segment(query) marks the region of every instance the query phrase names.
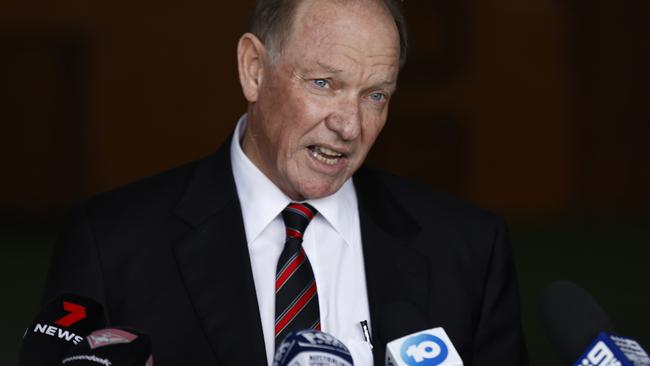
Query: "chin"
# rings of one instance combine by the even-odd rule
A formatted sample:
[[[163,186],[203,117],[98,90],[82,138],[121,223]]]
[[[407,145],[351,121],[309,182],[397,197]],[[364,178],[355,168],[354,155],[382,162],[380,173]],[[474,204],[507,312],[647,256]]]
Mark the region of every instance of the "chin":
[[[312,185],[304,187],[299,192],[300,196],[301,196],[305,199],[316,199],[328,196],[333,194],[341,188],[342,184],[329,184],[325,185]]]

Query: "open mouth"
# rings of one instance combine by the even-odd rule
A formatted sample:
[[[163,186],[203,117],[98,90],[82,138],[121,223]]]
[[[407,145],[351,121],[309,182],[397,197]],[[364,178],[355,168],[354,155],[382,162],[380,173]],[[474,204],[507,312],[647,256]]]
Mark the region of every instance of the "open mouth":
[[[320,146],[313,145],[308,147],[312,156],[319,161],[329,165],[334,165],[338,162],[345,156],[344,154],[328,148]]]

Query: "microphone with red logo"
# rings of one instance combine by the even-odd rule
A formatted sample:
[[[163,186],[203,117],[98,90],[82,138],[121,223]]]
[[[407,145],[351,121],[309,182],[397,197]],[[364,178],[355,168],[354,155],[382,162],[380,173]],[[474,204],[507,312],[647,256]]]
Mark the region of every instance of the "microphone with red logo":
[[[95,366],[99,365],[114,366],[153,366],[153,361],[151,340],[147,335],[130,328],[122,327],[114,327],[97,330],[88,335],[85,340],[76,346],[65,355],[62,359],[60,365],[69,366]]]
[[[88,334],[95,330],[106,326],[106,319],[102,305],[87,297],[69,294],[64,294],[59,296],[45,306],[30,326],[25,332],[19,353],[18,366],[37,366],[46,365],[50,366],[59,362],[66,352],[77,344],[81,343]]]

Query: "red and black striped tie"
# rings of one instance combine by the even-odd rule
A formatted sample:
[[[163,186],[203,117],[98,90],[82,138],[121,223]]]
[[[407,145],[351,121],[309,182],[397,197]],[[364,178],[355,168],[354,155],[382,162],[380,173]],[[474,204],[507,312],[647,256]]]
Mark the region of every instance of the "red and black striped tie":
[[[280,344],[289,332],[305,329],[320,329],[320,320],[318,298],[315,280],[310,263],[302,247],[303,235],[311,219],[317,214],[317,210],[308,204],[291,203],[283,210],[282,214],[286,229],[286,239],[285,246],[280,256],[277,267],[275,291],[275,334],[276,346]]]

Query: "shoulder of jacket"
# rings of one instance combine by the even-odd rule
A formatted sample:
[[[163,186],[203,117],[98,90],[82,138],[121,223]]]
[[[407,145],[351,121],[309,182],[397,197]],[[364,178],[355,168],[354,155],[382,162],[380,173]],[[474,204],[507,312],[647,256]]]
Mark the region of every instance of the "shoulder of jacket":
[[[446,192],[435,190],[425,184],[387,172],[368,167],[364,167],[361,173],[366,181],[374,181],[379,185],[383,185],[387,191],[405,210],[413,216],[434,218],[440,220],[449,220],[453,222],[474,222],[492,225],[501,224],[502,220],[498,215]]]

